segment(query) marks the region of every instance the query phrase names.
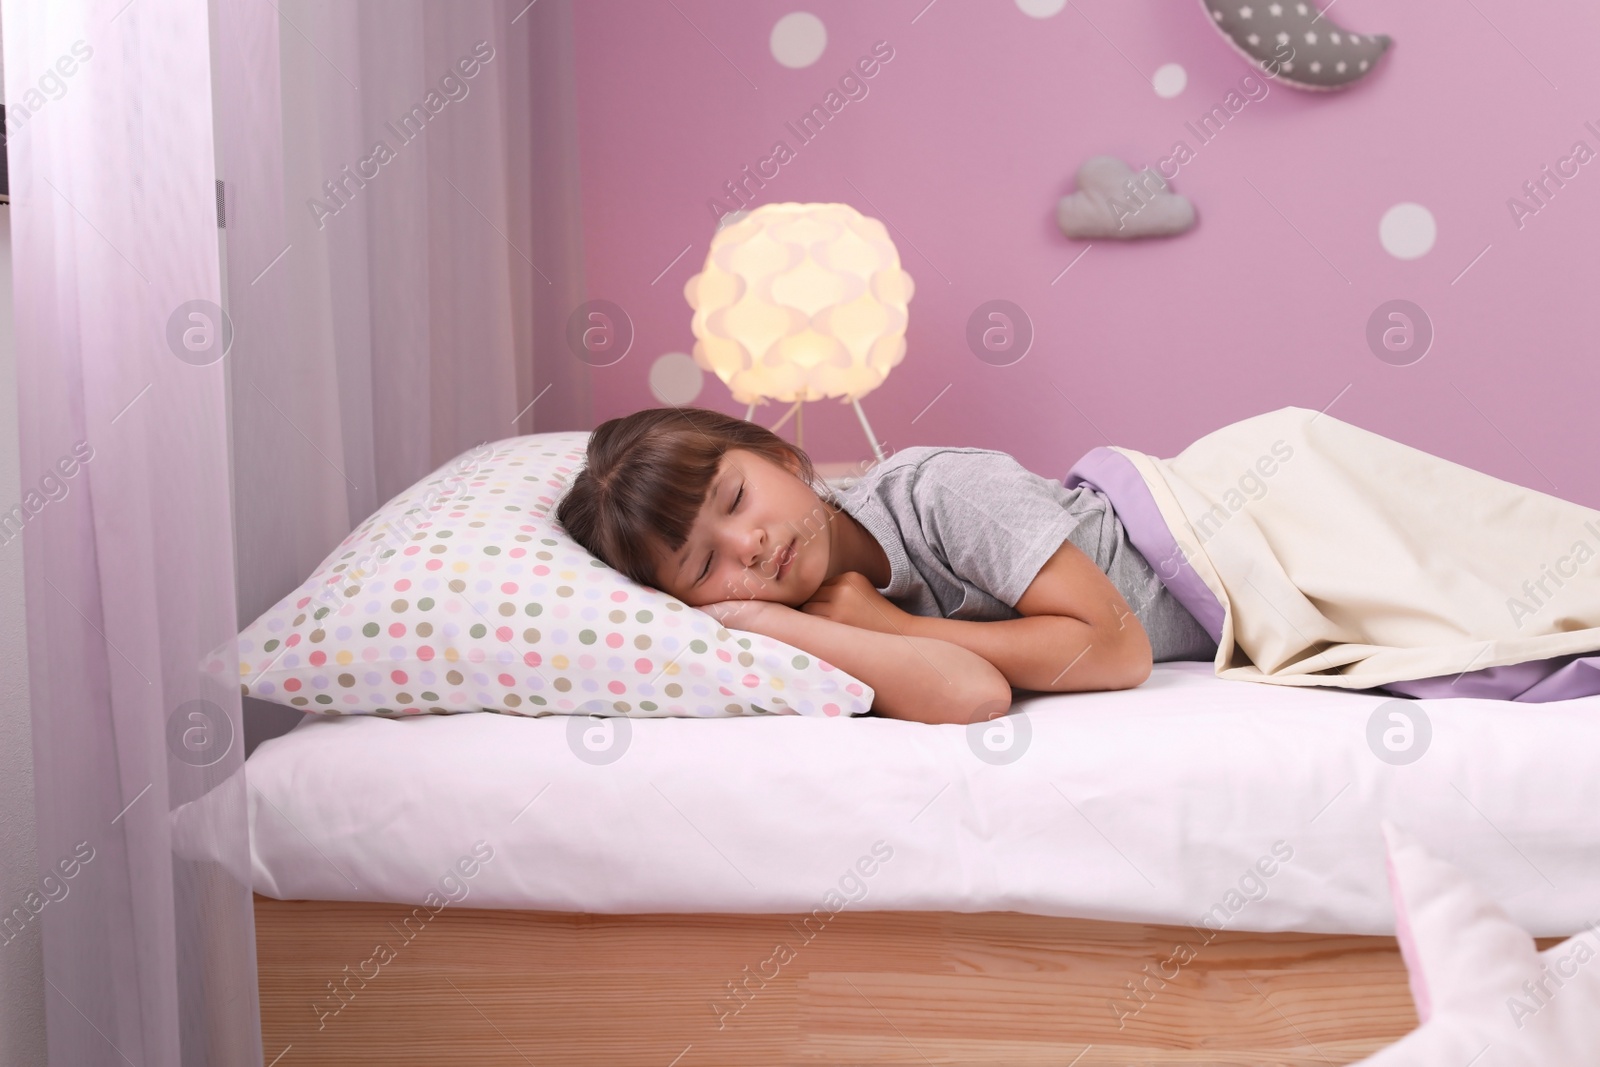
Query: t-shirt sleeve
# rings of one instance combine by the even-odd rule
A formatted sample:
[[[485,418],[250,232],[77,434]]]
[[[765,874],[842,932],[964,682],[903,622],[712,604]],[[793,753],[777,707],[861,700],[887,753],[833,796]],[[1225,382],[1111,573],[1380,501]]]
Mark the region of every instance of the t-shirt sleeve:
[[[1065,507],[1066,486],[1030,471],[1005,452],[982,450],[949,451],[932,455],[920,465],[912,494],[927,543],[942,557],[951,572],[1013,607],[1079,520]]]

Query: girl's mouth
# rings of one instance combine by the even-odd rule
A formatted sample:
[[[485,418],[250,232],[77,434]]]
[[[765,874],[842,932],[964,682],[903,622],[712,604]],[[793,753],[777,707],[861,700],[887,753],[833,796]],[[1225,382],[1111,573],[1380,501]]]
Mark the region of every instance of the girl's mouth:
[[[777,559],[778,564],[773,580],[780,581],[788,571],[795,557],[795,542],[791,541],[780,553]]]

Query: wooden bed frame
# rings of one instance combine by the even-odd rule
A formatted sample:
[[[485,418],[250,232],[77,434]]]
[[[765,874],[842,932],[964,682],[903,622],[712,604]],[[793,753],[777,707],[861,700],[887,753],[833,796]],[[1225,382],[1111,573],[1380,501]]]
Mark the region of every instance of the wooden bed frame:
[[[1326,1065],[1354,1063],[1417,1026],[1403,962],[1392,937],[1230,932],[1205,937],[1191,928],[1055,918],[1004,912],[841,912],[821,924],[808,915],[605,915],[444,907],[439,912],[388,904],[279,900],[254,898],[265,1063],[272,1067],[366,1064],[404,1065],[690,1067],[802,1064],[1029,1064],[1080,1067],[1139,1064]]]

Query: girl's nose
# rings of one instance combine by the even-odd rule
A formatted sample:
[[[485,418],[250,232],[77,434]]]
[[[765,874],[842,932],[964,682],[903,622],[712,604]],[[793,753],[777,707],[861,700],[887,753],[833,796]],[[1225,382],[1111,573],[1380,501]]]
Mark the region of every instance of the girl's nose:
[[[753,527],[746,533],[742,553],[742,558],[747,568],[752,568],[759,564],[764,557],[766,539],[762,530]]]

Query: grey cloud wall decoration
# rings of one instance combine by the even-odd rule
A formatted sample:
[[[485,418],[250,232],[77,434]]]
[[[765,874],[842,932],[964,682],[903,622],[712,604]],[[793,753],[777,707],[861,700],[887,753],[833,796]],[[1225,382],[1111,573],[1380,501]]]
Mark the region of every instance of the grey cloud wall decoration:
[[[1195,209],[1188,199],[1173,192],[1153,167],[1148,167],[1136,173],[1122,160],[1109,156],[1096,156],[1083,163],[1076,174],[1077,191],[1061,199],[1058,204],[1057,221],[1066,236],[1076,239],[1127,239],[1180,235],[1193,226],[1196,218]]]
[[[1236,49],[1257,65],[1295,88],[1324,91],[1342,89],[1369,74],[1393,42],[1382,34],[1352,34],[1334,22],[1308,0],[1200,0],[1209,20]]]

